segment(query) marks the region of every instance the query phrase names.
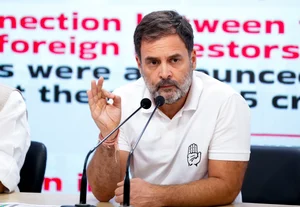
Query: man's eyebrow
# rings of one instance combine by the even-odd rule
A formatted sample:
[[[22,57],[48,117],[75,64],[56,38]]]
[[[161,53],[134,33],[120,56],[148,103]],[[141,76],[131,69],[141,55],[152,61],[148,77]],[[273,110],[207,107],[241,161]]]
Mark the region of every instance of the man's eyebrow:
[[[171,59],[172,58],[178,58],[182,57],[182,55],[178,53],[174,54],[168,57]]]
[[[149,56],[148,56],[144,59],[146,60],[150,59],[148,60],[154,60],[159,59],[157,57]]]
[[[148,61],[150,60],[150,61],[154,60],[158,60],[159,58],[158,57],[148,56],[144,59]],[[182,57],[182,55],[178,53],[177,53],[175,54],[174,54],[168,57],[170,59],[174,58],[178,58]]]
[[[144,59],[147,61],[158,60],[158,58],[156,57],[148,56]]]

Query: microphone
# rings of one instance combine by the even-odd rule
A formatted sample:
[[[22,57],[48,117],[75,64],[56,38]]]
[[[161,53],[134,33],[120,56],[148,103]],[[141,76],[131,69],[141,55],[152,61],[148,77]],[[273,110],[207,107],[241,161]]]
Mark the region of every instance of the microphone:
[[[88,159],[91,154],[104,142],[116,131],[125,123],[142,108],[147,109],[148,109],[151,107],[151,103],[150,99],[146,98],[143,98],[140,103],[140,107],[137,109],[127,118],[113,130],[105,137],[100,141],[99,141],[97,145],[88,152],[85,158],[82,174],[80,192],[80,199],[79,204],[75,204],[75,207],[96,207],[94,205],[86,204],[87,186],[87,178],[86,171]],[[74,207],[73,205],[64,205],[61,207]]]
[[[123,203],[123,207],[129,207],[130,205],[130,188],[129,169],[131,157],[133,156],[133,153],[139,142],[149,123],[158,107],[164,105],[165,101],[164,97],[162,96],[157,96],[155,99],[155,104],[156,104],[155,108],[151,114],[146,124],[137,140],[135,144],[129,153],[126,165],[126,172],[124,180]]]

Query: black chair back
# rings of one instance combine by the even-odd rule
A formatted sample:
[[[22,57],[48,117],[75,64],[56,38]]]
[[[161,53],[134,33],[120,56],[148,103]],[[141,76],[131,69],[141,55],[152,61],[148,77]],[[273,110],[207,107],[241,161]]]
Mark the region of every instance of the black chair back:
[[[20,192],[31,192],[40,193],[42,190],[42,186],[43,184],[46,167],[47,155],[47,151],[46,146],[42,143],[34,141],[31,141],[31,144],[29,149],[26,155],[24,164],[20,172],[20,181],[18,185]]]
[[[265,146],[252,146],[250,160],[242,188],[242,192],[243,202],[277,204],[296,205],[300,205],[300,147],[287,147]]]

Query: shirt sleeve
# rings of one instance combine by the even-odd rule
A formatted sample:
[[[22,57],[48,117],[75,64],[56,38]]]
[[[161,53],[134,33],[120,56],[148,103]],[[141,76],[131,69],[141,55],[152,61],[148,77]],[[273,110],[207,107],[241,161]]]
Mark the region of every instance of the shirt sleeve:
[[[128,151],[128,153],[131,149],[130,145],[127,138],[126,138],[123,130],[121,126],[120,130],[119,139],[118,137],[118,142],[119,150],[126,151]]]
[[[216,160],[243,161],[248,161],[250,156],[250,143],[251,139],[250,132],[250,110],[248,105],[246,101],[238,94],[234,94],[228,98],[222,105],[219,112],[216,125],[209,149],[209,159]]]
[[[27,117],[26,106],[22,96],[19,92],[13,91],[9,97],[4,107],[0,113],[0,176],[0,180],[2,183],[10,192],[16,190],[20,179],[20,175],[19,174],[24,162],[26,154],[30,145],[30,135],[29,126],[27,121]]]
[[[120,126],[118,137],[118,146],[119,150],[124,151],[128,151],[128,153],[131,149],[129,141],[127,136],[126,135],[125,130],[123,125],[121,128]],[[114,90],[113,93],[121,97],[121,103],[122,113],[120,123],[124,121],[126,114],[126,112],[125,112],[127,108],[124,103],[124,100],[122,98],[122,93],[120,89],[121,88],[118,88]],[[111,101],[113,100],[109,100]],[[111,103],[113,102],[109,102]]]

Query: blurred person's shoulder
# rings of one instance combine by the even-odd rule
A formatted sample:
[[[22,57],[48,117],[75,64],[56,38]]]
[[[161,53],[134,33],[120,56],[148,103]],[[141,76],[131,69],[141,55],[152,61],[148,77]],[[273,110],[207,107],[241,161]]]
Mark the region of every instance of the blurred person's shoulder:
[[[21,92],[17,89],[0,83],[0,110],[1,112],[7,103],[8,105],[8,101],[11,104],[16,105],[16,107],[20,105],[20,106],[24,104],[25,104],[24,99]]]
[[[4,106],[9,98],[11,94],[15,89],[7,85],[1,84],[0,82],[0,112]]]

